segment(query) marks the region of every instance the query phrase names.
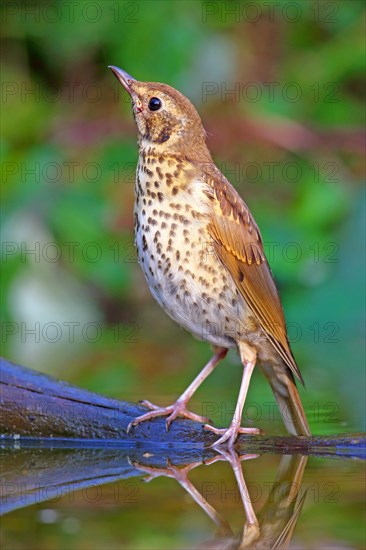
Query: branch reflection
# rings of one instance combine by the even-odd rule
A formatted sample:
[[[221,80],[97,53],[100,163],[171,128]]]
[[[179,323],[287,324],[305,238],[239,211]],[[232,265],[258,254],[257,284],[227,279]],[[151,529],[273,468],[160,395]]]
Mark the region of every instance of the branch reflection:
[[[234,549],[255,548],[288,548],[301,512],[306,495],[301,489],[302,479],[308,457],[297,455],[283,455],[266,501],[259,511],[253,508],[245,472],[245,461],[259,459],[257,454],[239,454],[234,451],[217,450],[197,448],[185,449],[158,449],[150,450],[142,448],[125,449],[105,446],[94,448],[68,443],[69,449],[61,445],[46,448],[22,442],[22,446],[4,445],[0,456],[1,477],[0,490],[1,513],[5,514],[14,510],[47,501],[56,501],[74,492],[126,480],[140,488],[140,481],[130,481],[143,475],[146,482],[159,477],[174,478],[216,525],[215,537],[199,544],[198,548]],[[212,468],[219,462],[228,463],[233,471],[240,496],[243,513],[242,529],[236,534],[222,510],[216,509],[204,491],[200,491],[189,479],[189,475],[193,470],[202,466]],[[207,479],[202,469],[201,476]]]

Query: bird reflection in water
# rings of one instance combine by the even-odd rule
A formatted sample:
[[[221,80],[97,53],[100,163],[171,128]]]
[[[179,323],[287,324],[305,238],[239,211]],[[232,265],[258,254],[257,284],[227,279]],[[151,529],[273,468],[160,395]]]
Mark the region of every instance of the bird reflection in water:
[[[241,463],[246,460],[257,458],[257,454],[246,454],[240,455],[233,449],[226,451],[220,449],[217,455],[205,461],[193,462],[183,467],[179,468],[168,462],[166,468],[157,468],[130,461],[132,465],[141,472],[148,475],[143,480],[147,482],[161,476],[175,479],[214,522],[218,528],[217,535],[214,539],[201,544],[196,548],[215,549],[219,550],[252,548],[261,549],[283,549],[288,548],[290,543],[306,497],[306,491],[301,495],[301,483],[307,460],[307,456],[293,455],[284,455],[281,459],[275,480],[266,502],[258,513],[255,513],[247,487]],[[234,534],[228,522],[203,496],[188,478],[188,474],[194,469],[203,464],[210,465],[219,461],[227,461],[231,466],[235,476],[244,510],[245,518],[242,532],[238,535]]]

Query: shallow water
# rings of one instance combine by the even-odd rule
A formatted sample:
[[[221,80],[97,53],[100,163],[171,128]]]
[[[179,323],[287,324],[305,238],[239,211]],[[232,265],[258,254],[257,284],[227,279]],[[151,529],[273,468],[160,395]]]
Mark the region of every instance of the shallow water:
[[[149,450],[140,446],[126,448],[103,444],[85,447],[35,442],[28,444],[21,440],[4,443],[1,453],[2,497],[1,545],[4,550],[40,549],[49,550],[149,549],[212,548],[282,548],[317,549],[361,548],[365,547],[364,496],[365,462],[352,452],[349,457],[261,454],[242,455],[240,465],[236,453],[220,453],[200,447],[175,449],[171,447]],[[245,509],[258,522],[250,526],[246,521]]]

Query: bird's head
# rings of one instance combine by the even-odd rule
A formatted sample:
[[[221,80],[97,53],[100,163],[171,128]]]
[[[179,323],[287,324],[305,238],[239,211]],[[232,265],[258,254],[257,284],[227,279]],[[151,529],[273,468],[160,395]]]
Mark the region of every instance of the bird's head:
[[[206,134],[199,116],[191,102],[182,94],[173,88],[165,84],[150,82],[140,82],[118,67],[109,66],[113,73],[131,97],[134,116],[137,125],[139,137],[140,148],[151,147],[158,151],[184,154],[188,158],[199,158],[207,161],[207,154],[211,160],[205,141]]]

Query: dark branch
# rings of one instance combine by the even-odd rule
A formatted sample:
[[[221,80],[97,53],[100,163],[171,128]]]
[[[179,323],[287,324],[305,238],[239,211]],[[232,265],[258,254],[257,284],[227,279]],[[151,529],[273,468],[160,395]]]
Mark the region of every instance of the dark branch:
[[[3,437],[10,438],[29,438],[38,440],[51,438],[52,446],[58,445],[55,439],[63,439],[62,446],[70,447],[85,445],[88,440],[93,440],[94,445],[99,441],[101,446],[106,445],[106,440],[110,440],[108,444],[114,446],[138,443],[147,443],[152,446],[163,444],[178,446],[190,445],[209,446],[216,440],[218,436],[204,430],[202,425],[186,419],[178,419],[173,422],[169,431],[165,430],[165,418],[158,418],[141,424],[127,435],[126,428],[130,421],[146,410],[138,404],[111,399],[71,385],[35,371],[2,360],[0,366],[0,429]],[[364,452],[365,440],[362,434],[344,435],[338,436],[304,437],[285,436],[240,436],[239,444],[248,452],[264,453],[269,452],[293,454],[339,454],[361,456]]]

